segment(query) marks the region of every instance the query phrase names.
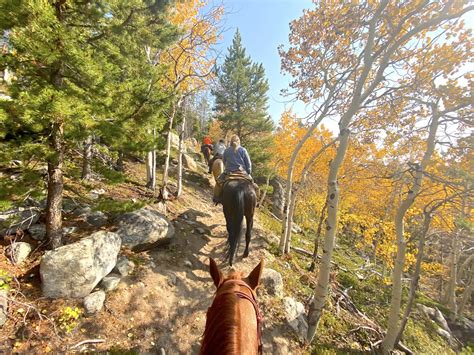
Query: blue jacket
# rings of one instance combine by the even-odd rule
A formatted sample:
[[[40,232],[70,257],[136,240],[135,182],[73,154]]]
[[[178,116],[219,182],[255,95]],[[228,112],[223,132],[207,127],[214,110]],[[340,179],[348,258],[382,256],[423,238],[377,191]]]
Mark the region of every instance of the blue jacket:
[[[223,160],[225,167],[225,172],[227,173],[239,170],[247,172],[247,174],[251,175],[251,167],[252,169],[250,158],[245,148],[239,146],[237,150],[238,151],[234,151],[233,147],[228,147],[225,151],[223,156]]]

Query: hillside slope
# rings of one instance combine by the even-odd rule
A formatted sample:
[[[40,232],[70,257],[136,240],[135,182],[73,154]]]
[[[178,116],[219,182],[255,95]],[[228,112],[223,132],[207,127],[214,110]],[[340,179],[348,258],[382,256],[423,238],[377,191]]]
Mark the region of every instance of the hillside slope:
[[[226,273],[229,268],[222,262],[226,241],[225,222],[221,206],[216,207],[211,204],[212,179],[200,165],[199,172],[186,171],[184,192],[182,198],[168,202],[167,217],[174,224],[175,234],[170,245],[139,253],[122,248],[122,253],[136,264],[134,272],[122,280],[117,289],[107,294],[104,308],[94,316],[67,316],[72,308],[83,309],[81,300],[70,299],[46,300],[40,296],[38,266],[42,251],[38,249],[24,266],[12,266],[2,254],[0,269],[14,278],[11,282],[9,320],[1,331],[0,342],[3,348],[21,352],[30,351],[37,352],[79,350],[156,352],[162,349],[167,353],[197,353],[205,324],[206,310],[210,306],[215,290],[208,273],[208,257],[214,257]],[[390,290],[379,275],[381,271],[367,265],[343,237],[335,250],[332,295],[322,319],[318,339],[310,346],[305,346],[288,324],[283,297],[270,296],[263,288],[259,291],[259,300],[264,316],[264,353],[372,353],[374,347],[380,339],[384,325]],[[273,268],[283,275],[284,293],[307,306],[316,281],[317,272],[308,272],[309,257],[297,253],[285,258],[277,258],[276,245],[280,224],[263,209],[257,212],[249,258],[242,260],[243,242],[234,268],[247,273],[263,258],[267,268]],[[126,163],[127,175],[112,182],[103,180],[80,185],[69,182],[69,197],[89,202],[94,209],[101,210],[112,217],[125,211],[141,207],[145,203],[157,208],[151,195],[139,183],[145,179],[143,165],[136,163]],[[453,353],[446,341],[435,333],[435,325],[416,311],[413,319],[409,322],[404,339],[405,344],[417,353]],[[71,237],[71,241],[91,233],[92,229],[77,217],[66,215],[66,226],[78,226],[80,230]],[[310,238],[297,233],[292,244],[308,251],[313,247]],[[103,194],[96,200],[88,199],[91,190],[103,189]],[[114,230],[116,227],[112,219],[103,229]],[[422,302],[433,305],[427,298],[418,298]],[[75,346],[88,339],[95,342]]]

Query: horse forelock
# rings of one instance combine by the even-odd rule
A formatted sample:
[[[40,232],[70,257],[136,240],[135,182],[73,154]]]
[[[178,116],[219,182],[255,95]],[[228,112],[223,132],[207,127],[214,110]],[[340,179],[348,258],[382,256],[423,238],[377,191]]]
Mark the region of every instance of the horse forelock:
[[[218,293],[207,312],[206,327],[201,346],[201,354],[241,354],[239,339],[240,333],[240,318],[238,306],[238,298],[230,294],[221,296]],[[225,280],[233,279],[240,280],[239,275],[236,272]],[[222,291],[233,288],[231,284],[222,285]]]
[[[218,290],[215,298],[211,306],[208,310],[205,329],[201,346],[201,354],[240,354],[241,352],[239,340],[241,328],[242,327],[237,297],[230,293],[219,295],[227,292],[235,287],[232,283],[224,283],[228,280],[241,280],[241,274],[233,271],[226,279],[223,284]]]

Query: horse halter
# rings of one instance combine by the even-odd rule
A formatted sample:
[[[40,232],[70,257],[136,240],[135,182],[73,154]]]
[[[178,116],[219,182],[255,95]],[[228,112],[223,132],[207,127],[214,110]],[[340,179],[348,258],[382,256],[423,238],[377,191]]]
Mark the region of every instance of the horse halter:
[[[239,298],[248,300],[253,306],[256,314],[257,326],[257,334],[258,350],[258,354],[263,354],[262,333],[263,317],[253,292],[249,285],[242,280],[234,279],[227,279],[220,283],[217,288],[216,295],[219,290],[225,283],[229,283],[231,282],[236,285],[246,288],[250,291],[250,296],[244,292],[240,291],[241,290],[229,291],[223,292],[217,295],[216,298],[221,296],[225,294],[234,294]]]

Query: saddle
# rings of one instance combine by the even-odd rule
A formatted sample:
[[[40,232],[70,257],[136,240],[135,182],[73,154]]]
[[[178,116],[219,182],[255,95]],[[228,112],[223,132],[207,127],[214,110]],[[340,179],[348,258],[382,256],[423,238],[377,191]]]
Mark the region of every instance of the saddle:
[[[252,178],[247,174],[245,172],[239,171],[236,171],[226,174],[225,178],[224,183],[229,181],[236,180],[245,180],[249,182],[253,182]]]

